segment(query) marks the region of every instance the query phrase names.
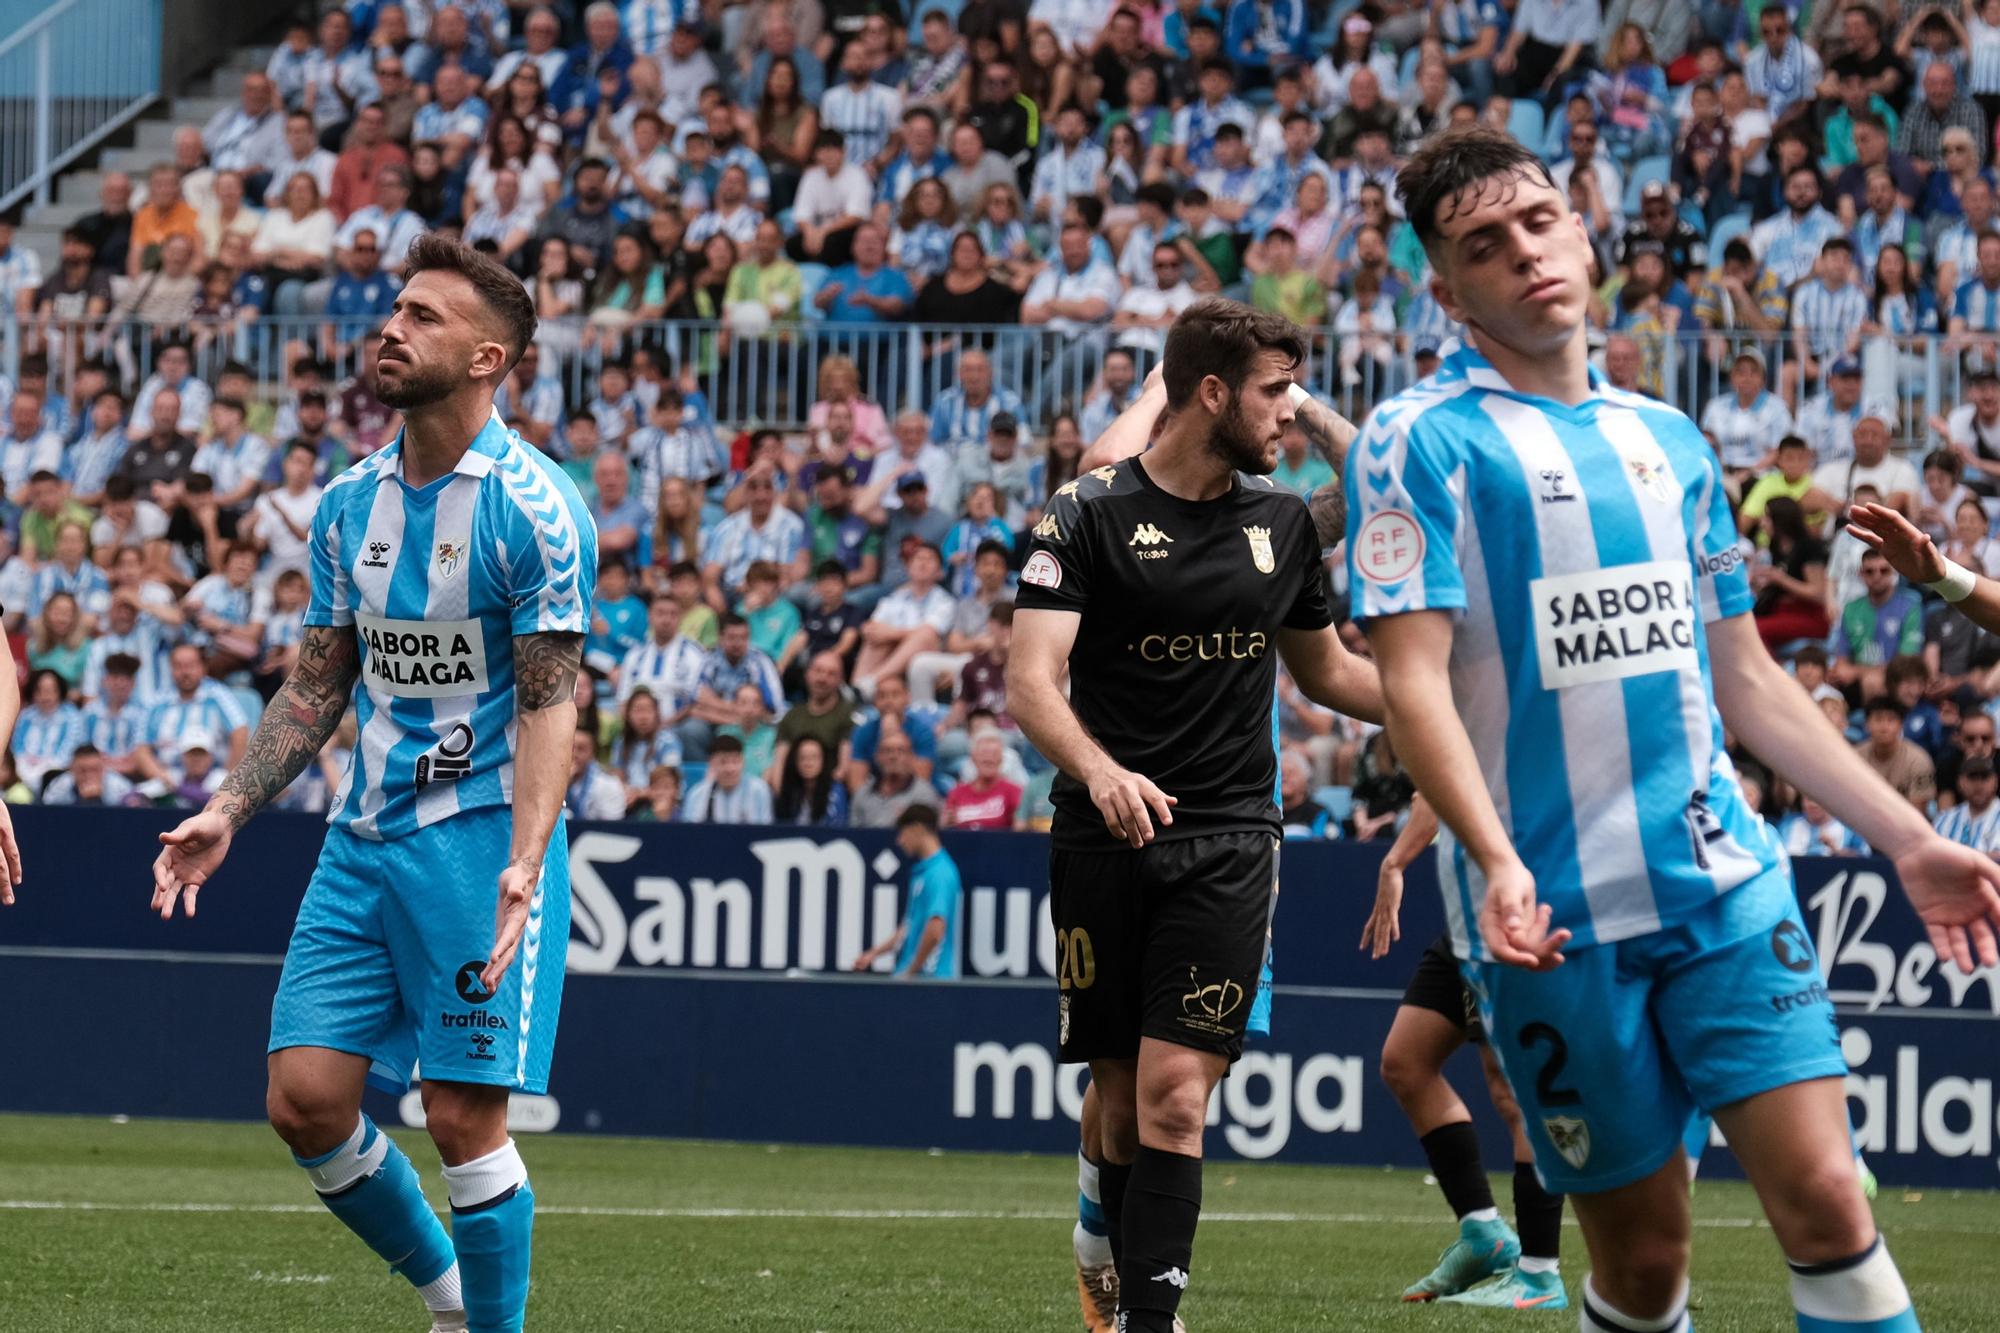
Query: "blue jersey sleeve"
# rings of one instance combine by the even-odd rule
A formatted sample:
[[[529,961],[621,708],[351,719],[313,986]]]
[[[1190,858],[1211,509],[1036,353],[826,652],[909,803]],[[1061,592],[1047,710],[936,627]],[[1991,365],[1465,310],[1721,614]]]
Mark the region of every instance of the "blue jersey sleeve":
[[[588,634],[598,561],[597,530],[572,480],[553,465],[525,459],[517,468],[506,469],[512,503],[505,523],[511,634],[560,633]]]
[[[1348,508],[1346,545],[1353,617],[1358,620],[1420,610],[1464,610],[1467,598],[1456,547],[1464,497],[1464,468],[1433,423],[1379,410],[1366,426],[1351,452],[1345,480]]]
[[[348,487],[332,487],[324,494],[315,512],[309,535],[309,599],[303,622],[307,626],[350,626],[355,621],[350,575],[341,556],[340,524]]]
[[[1689,498],[1693,511],[1688,529],[1692,535],[1691,558],[1697,575],[1697,596],[1704,624],[1750,611],[1755,601],[1737,537],[1737,528],[1713,449],[1700,450],[1703,461],[1698,492]]]

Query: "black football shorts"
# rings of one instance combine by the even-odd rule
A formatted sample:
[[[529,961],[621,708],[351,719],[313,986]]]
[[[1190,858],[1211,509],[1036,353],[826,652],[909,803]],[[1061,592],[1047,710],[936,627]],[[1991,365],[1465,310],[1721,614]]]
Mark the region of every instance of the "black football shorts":
[[[1463,980],[1458,961],[1452,953],[1448,936],[1439,936],[1424,952],[1403,996],[1402,1004],[1435,1012],[1460,1029],[1469,1043],[1485,1043],[1485,1033],[1473,993]]]

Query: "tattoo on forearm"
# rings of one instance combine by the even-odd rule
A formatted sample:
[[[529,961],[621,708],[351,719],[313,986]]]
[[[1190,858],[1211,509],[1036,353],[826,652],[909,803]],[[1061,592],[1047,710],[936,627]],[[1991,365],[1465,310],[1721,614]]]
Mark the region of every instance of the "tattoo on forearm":
[[[260,807],[283,790],[316,759],[345,712],[360,667],[357,641],[352,627],[307,627],[299,646],[296,665],[262,717],[242,759],[218,793],[217,805],[235,829],[240,829]]]
[[[1355,426],[1316,398],[1309,398],[1296,412],[1296,419],[1310,441],[1337,473],[1342,472],[1349,446],[1358,432]]]
[[[536,711],[573,699],[576,679],[580,666],[584,640],[582,634],[545,632],[514,636],[513,643],[517,711]]]

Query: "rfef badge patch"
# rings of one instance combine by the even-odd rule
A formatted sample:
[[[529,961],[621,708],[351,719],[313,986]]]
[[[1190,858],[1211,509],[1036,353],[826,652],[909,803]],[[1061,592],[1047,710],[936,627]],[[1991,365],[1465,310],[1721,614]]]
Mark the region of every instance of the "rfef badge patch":
[[[1038,550],[1031,555],[1020,575],[1021,582],[1050,589],[1060,588],[1063,572],[1057,559],[1047,550]]]
[[[1354,561],[1362,576],[1372,582],[1386,584],[1399,582],[1415,573],[1421,567],[1425,546],[1423,530],[1410,515],[1398,509],[1387,509],[1374,514],[1363,523],[1355,539]]]

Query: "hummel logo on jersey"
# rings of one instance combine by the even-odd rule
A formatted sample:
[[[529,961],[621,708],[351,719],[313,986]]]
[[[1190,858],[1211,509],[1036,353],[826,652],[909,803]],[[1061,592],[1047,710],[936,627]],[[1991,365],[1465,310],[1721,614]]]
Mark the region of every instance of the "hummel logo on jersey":
[[[1185,1290],[1189,1282],[1189,1275],[1183,1270],[1177,1267],[1171,1267],[1164,1272],[1154,1276],[1151,1280],[1155,1282],[1166,1282],[1181,1290]]]
[[[1147,523],[1139,523],[1127,546],[1154,546],[1163,542],[1171,544],[1174,540],[1153,524]]]
[[[1541,499],[1543,503],[1572,502],[1578,498],[1576,493],[1563,490],[1566,474],[1563,469],[1547,469],[1541,471],[1539,475],[1545,486]]]
[[[368,545],[368,554],[361,562],[364,566],[376,568],[388,568],[388,562],[385,558],[392,548],[392,544],[387,541],[370,541]]]

